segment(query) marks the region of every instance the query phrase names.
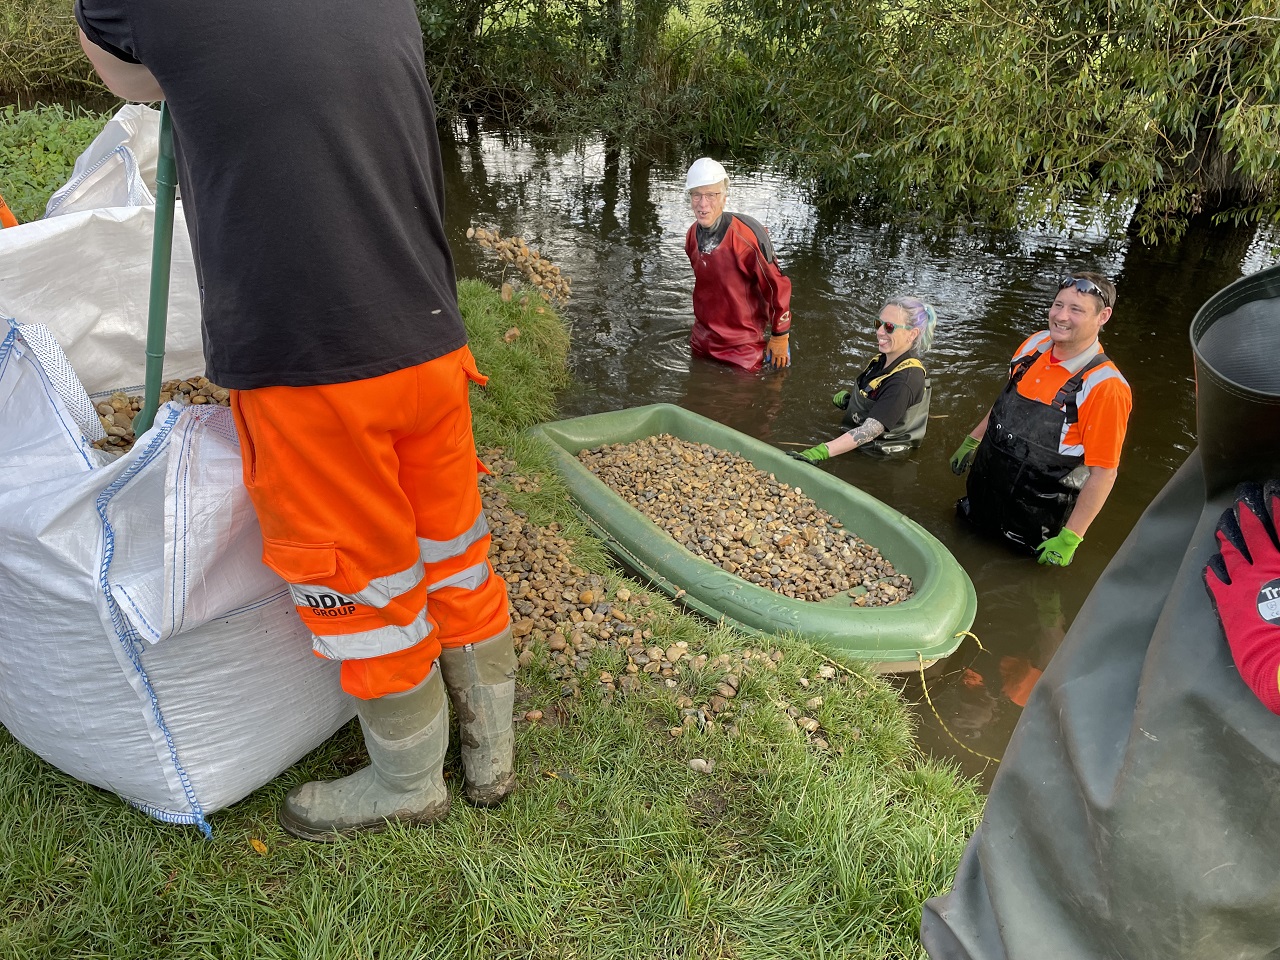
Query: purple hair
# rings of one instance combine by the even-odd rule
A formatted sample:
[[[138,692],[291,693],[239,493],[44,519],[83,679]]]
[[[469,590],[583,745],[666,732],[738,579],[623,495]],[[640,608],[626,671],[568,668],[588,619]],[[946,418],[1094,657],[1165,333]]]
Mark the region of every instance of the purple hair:
[[[925,354],[932,345],[937,318],[934,309],[922,300],[914,297],[899,297],[888,300],[884,306],[897,306],[908,316],[912,329],[920,332],[914,349],[921,355]]]

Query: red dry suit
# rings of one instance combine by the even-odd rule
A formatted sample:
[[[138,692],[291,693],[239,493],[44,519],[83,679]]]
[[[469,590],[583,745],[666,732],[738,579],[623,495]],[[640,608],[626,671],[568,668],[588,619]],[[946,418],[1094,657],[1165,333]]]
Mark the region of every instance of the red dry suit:
[[[707,253],[700,252],[697,222],[689,228],[685,246],[695,275],[693,298],[695,320],[690,339],[693,354],[757,370],[762,363],[766,332],[778,335],[789,333],[791,322],[791,283],[778,267],[771,242],[763,226],[750,217],[726,212],[722,220],[723,238]]]

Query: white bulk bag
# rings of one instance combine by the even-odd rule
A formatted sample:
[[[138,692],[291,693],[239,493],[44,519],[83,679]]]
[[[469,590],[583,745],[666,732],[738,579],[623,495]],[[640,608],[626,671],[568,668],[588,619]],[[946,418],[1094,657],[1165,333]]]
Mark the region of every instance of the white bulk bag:
[[[67,183],[52,195],[46,206],[45,217],[51,217],[97,208],[150,205],[155,203],[156,176],[159,153],[159,111],[141,104],[127,104],[122,106],[77,160]]]
[[[15,738],[60,770],[111,791],[160,820],[208,826],[206,816],[262,786],[332,735],[352,714],[351,699],[340,691],[337,663],[316,658],[283,582],[261,563],[261,534],[242,482],[239,449],[229,409],[217,406],[162,406],[151,429],[117,460],[93,448],[90,440],[103,434],[90,400],[122,388],[138,394],[144,379],[153,206],[73,212],[0,231],[0,508],[0,596],[7,598],[0,624],[0,720]],[[176,218],[165,378],[195,375],[203,369],[196,281],[180,204]]]

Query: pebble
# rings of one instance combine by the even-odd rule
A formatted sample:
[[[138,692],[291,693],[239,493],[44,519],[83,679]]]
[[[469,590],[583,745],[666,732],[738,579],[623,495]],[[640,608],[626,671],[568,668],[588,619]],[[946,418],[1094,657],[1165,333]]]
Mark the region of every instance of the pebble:
[[[740,456],[709,446],[661,434],[628,443],[610,444],[579,452],[578,459],[597,477],[691,552],[740,578],[795,599],[820,601],[848,592],[855,606],[887,606],[912,596],[911,579],[899,573],[877,549],[848,530],[801,491],[764,472]]]
[[[132,422],[144,405],[145,399],[142,395],[130,395],[118,390],[94,406],[107,436],[92,443],[95,448],[119,456],[131,449],[136,440]],[[230,392],[203,377],[194,377],[183,380],[172,380],[161,383],[158,401],[161,406],[174,400],[183,406],[207,404],[230,406]]]

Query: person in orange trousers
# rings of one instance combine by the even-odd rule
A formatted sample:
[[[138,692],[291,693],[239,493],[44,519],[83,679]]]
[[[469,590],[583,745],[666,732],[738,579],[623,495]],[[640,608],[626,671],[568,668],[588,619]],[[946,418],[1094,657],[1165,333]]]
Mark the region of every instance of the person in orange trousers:
[[[371,764],[342,780],[301,784],[287,794],[279,815],[286,831],[318,841],[395,822],[426,823],[445,817],[451,800],[442,774],[449,733],[449,699],[457,715],[466,795],[476,805],[495,805],[515,787],[512,716],[515,666],[505,584],[488,565],[489,531],[481,506],[468,400],[469,384],[484,384],[468,348],[443,221],[443,172],[417,14],[411,0],[275,0],[229,0],[214,7],[157,0],[74,0],[81,45],[108,87],[123,99],[166,102],[173,122],[185,213],[199,274],[207,377],[230,391],[248,489],[264,535],[263,561],[285,580],[317,655],[341,661],[341,687],[354,698]]]
[[[242,441],[244,479],[263,529],[264,562],[285,579],[318,655],[342,661],[341,686],[363,703],[409,708],[413,692],[441,675],[459,716],[467,797],[478,806],[496,805],[514,788],[512,710],[514,695],[514,660],[506,586],[487,561],[491,537],[481,505],[467,391],[469,383],[485,384],[466,345],[436,360],[372,379],[304,388],[271,387],[231,392],[232,409]],[[359,772],[350,784],[305,784],[288,795],[280,818],[289,831],[318,840],[331,833],[330,822],[361,805],[334,792],[366,794],[369,786]],[[438,690],[418,720],[447,734],[442,694]],[[396,819],[436,820],[435,805]],[[366,742],[378,734],[364,723]]]

